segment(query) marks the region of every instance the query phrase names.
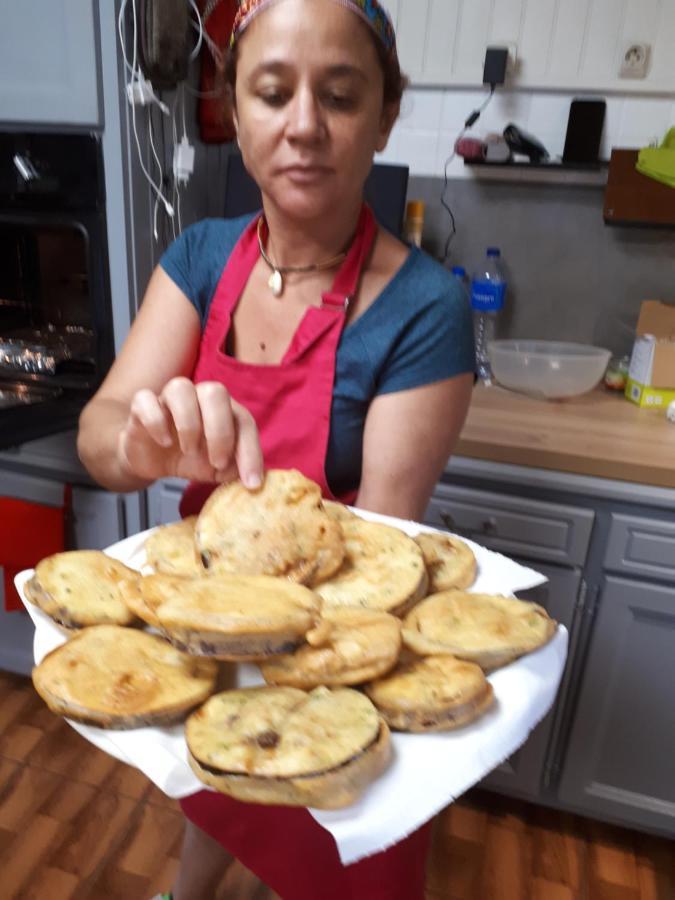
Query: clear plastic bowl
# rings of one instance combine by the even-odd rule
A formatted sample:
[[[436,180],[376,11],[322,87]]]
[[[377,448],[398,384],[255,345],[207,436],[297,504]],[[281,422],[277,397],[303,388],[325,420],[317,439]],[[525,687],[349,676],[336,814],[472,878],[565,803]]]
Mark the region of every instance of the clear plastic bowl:
[[[602,348],[578,343],[528,340],[496,340],[489,343],[488,352],[493,374],[497,382],[507,388],[534,396],[549,399],[561,399],[581,395],[593,389],[602,379],[611,355],[610,351]]]

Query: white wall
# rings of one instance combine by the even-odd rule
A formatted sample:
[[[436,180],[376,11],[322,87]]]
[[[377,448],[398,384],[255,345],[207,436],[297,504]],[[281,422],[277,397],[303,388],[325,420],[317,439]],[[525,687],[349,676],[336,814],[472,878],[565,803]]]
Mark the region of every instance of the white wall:
[[[466,118],[487,96],[485,89],[437,88],[411,87],[404,97],[400,119],[394,129],[387,148],[378,161],[409,164],[412,175],[442,176],[445,163]],[[563,153],[570,101],[580,93],[554,93],[542,91],[498,89],[492,100],[471,133],[481,136],[490,131],[502,132],[506,125],[513,122],[537,137],[554,157]],[[675,90],[671,96],[650,97],[618,94],[606,96],[607,110],[600,158],[608,159],[612,147],[637,148],[662,139],[668,127],[675,126]],[[449,177],[471,177],[471,170],[456,158],[448,169]]]

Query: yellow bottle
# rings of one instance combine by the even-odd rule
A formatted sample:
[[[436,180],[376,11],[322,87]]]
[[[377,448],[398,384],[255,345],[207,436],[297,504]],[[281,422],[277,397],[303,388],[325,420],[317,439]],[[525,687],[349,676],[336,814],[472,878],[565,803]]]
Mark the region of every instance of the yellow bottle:
[[[425,210],[425,202],[418,200],[412,200],[407,203],[404,231],[406,240],[410,243],[415,245],[421,247],[423,234]]]

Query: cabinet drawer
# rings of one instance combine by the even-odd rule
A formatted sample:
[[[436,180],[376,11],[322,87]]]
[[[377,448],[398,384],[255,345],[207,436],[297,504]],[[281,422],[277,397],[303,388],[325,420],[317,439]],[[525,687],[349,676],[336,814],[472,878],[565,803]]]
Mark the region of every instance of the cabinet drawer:
[[[612,515],[610,533],[605,563],[606,569],[642,575],[649,577],[675,581],[675,522],[630,516],[616,513]]]
[[[594,519],[594,511],[581,508],[509,496],[454,486],[439,485],[426,511],[426,522],[475,540],[485,546],[511,556],[515,555],[547,560],[566,565],[583,565],[586,557]]]

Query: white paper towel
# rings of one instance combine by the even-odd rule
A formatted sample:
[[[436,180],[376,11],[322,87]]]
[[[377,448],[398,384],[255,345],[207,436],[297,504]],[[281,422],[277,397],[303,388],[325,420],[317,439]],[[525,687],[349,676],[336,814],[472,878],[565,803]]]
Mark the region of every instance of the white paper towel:
[[[316,820],[334,836],[343,863],[349,864],[398,842],[480,780],[518,748],[553,704],[565,663],[568,632],[560,625],[554,638],[546,647],[493,673],[489,678],[495,691],[496,706],[480,720],[454,732],[427,735],[393,734],[394,760],[388,769],[351,808],[338,811],[309,810]],[[177,799],[205,788],[188,766],[182,725],[166,728],[142,728],[129,731],[108,731],[71,722],[72,727],[95,746],[144,772],[164,793]],[[514,594],[545,582],[545,578],[538,573],[467,540],[478,560],[478,576],[471,592]],[[25,600],[24,586],[34,572],[28,569],[15,578],[16,587],[36,627],[34,650],[36,663],[67,638],[45,614]],[[145,564],[143,545],[149,531],[113,545],[105,551],[139,570]],[[366,518],[387,523],[414,535],[430,529],[415,523],[359,512]],[[239,685],[263,683],[258,668],[252,665],[238,666]]]

